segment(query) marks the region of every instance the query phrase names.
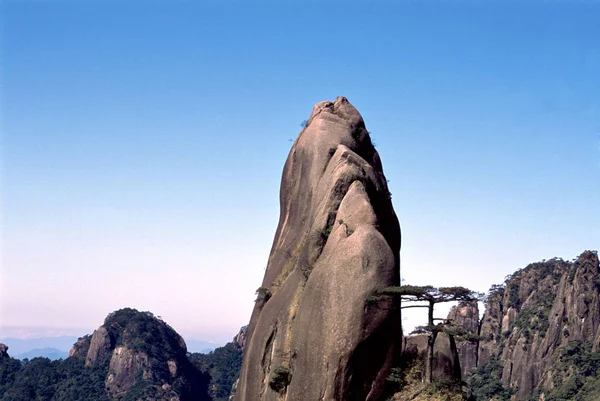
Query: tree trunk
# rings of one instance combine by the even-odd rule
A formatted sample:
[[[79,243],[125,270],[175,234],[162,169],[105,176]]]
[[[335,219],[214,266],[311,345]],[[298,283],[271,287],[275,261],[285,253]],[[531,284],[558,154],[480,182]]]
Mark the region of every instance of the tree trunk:
[[[436,339],[438,333],[437,332],[433,325],[434,324],[433,315],[434,303],[430,301],[429,305],[428,318],[428,324],[432,331],[429,337],[428,341],[428,345],[426,365],[425,383],[431,383],[433,379],[433,372],[434,350],[434,346]]]
[[[462,376],[459,356],[455,339],[453,335],[449,335],[450,345],[451,351],[453,358],[453,377],[458,380],[462,380]]]
[[[434,330],[429,337],[428,341],[428,345],[426,365],[426,371],[425,382],[430,384],[433,380],[433,373],[434,351],[434,345],[437,337],[438,331]]]

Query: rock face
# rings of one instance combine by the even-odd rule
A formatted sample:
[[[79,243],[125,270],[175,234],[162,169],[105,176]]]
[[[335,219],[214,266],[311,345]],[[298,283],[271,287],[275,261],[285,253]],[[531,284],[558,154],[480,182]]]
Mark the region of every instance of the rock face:
[[[449,336],[444,333],[440,333],[437,338],[434,347],[434,354],[433,375],[434,379],[438,380],[467,379],[472,369],[477,366],[478,342],[456,341],[456,345],[458,353],[458,361],[453,355]],[[452,321],[455,326],[462,328],[476,336],[479,331],[479,314],[477,302],[472,302],[459,305],[452,307],[448,315],[447,320]],[[424,362],[427,356],[427,346],[429,334],[418,334],[405,337],[404,341],[402,354],[405,360],[417,359]]]
[[[280,196],[281,213],[267,268],[250,322],[239,385],[235,399],[239,401],[278,400],[285,393],[285,400],[376,400],[381,397],[384,381],[399,350],[395,345],[401,337],[399,310],[385,310],[367,304],[366,299],[378,289],[399,284],[400,228],[393,208],[379,156],[372,144],[361,115],[344,97],[338,97],[335,102],[322,102],[315,105],[307,123],[294,144],[284,167]]]
[[[86,355],[86,361],[85,363],[86,367],[91,366],[98,362],[106,360],[110,358],[114,349],[114,339],[112,339],[106,327],[101,326],[93,332],[88,351]]]
[[[526,401],[535,400],[568,400],[594,401],[600,399],[600,265],[597,251],[585,251],[571,263],[558,258],[531,264],[510,276],[503,285],[494,285],[487,296],[485,313],[479,325],[477,304],[460,305],[451,310],[447,318],[457,326],[479,335],[476,343],[457,343],[462,380],[469,379],[477,399]],[[404,338],[403,360],[411,369],[409,383],[421,382],[427,345],[427,335],[417,335]],[[449,379],[453,377],[454,364],[447,335],[440,334],[435,345],[434,379]],[[397,394],[399,400],[412,399],[410,386]]]
[[[86,358],[88,352],[90,347],[91,341],[91,335],[85,335],[85,336],[78,338],[77,342],[74,344],[69,352],[69,357],[79,357]]]
[[[106,389],[110,398],[131,397],[141,397],[148,400],[208,400],[207,386],[208,378],[192,365],[187,356],[185,341],[166,323],[147,312],[140,312],[129,308],[111,313],[102,325],[90,336],[79,339],[70,352],[71,357],[85,357],[85,368],[92,368],[102,366],[107,366],[107,376],[105,382]],[[176,387],[178,392],[173,391],[171,387]]]
[[[234,338],[233,341],[242,351],[244,350],[247,339],[248,331],[248,326],[243,326],[238,333]]]
[[[479,364],[483,365],[493,357],[497,357],[502,365],[501,380],[503,384],[515,390],[515,400],[526,400],[536,390],[543,392],[558,385],[555,369],[561,364],[559,359],[562,351],[568,344],[589,343],[590,351],[598,351],[600,343],[600,278],[597,252],[586,251],[573,262],[567,262],[557,259],[532,264],[513,275],[506,283],[505,288],[497,287],[488,298],[486,310],[480,332],[482,339],[479,346]]]
[[[454,325],[462,328],[475,335],[479,334],[479,310],[477,301],[454,306],[449,312],[448,319],[452,321]],[[457,341],[457,346],[460,364],[461,376],[464,379],[468,377],[473,368],[477,367],[478,359],[478,342]]]
[[[450,380],[454,378],[454,370],[455,362],[451,351],[449,338],[446,334],[440,333],[437,338],[434,347],[434,352],[433,375],[434,380]],[[417,360],[421,362],[419,380],[420,381],[424,380],[425,363],[427,356],[428,334],[416,334],[405,337],[402,356],[407,360]]]

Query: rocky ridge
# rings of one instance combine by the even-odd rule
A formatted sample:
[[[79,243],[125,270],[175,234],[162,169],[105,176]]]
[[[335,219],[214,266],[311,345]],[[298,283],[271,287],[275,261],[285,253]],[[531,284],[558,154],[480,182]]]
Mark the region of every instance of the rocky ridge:
[[[484,365],[492,358],[498,358],[502,367],[501,380],[504,385],[514,390],[515,400],[524,400],[537,391],[541,394],[563,384],[556,381],[562,351],[574,343],[589,344],[589,352],[597,352],[600,345],[600,279],[598,255],[596,251],[586,251],[572,262],[556,259],[534,263],[512,275],[503,287],[496,287],[489,296],[480,332],[482,338],[479,345],[479,364]]]
[[[477,366],[478,342],[456,341],[458,359],[454,356],[451,350],[450,339],[448,335],[442,332],[437,337],[434,348],[433,376],[435,380],[460,380],[468,378],[472,370]],[[477,302],[472,302],[458,305],[452,307],[447,317],[447,321],[451,321],[456,326],[466,330],[476,336],[479,331],[479,310]],[[424,362],[427,354],[427,345],[429,334],[414,334],[404,337],[402,353],[403,359],[410,360],[416,359]],[[420,375],[418,381],[423,379]]]
[[[600,398],[600,287],[600,267],[597,251],[586,251],[571,262],[556,258],[531,264],[508,277],[504,284],[492,286],[485,303],[486,309],[480,322],[477,303],[455,306],[446,318],[456,325],[478,335],[478,342],[457,342],[459,358],[455,360],[451,352],[447,334],[440,334],[434,348],[434,378],[439,381],[467,379],[478,401],[539,401],[557,401],[562,400],[595,401]],[[428,335],[412,335],[404,338],[403,358],[406,371],[403,375],[406,387],[395,399],[402,400],[424,390],[425,386],[421,385]],[[461,371],[457,375],[457,363]]]

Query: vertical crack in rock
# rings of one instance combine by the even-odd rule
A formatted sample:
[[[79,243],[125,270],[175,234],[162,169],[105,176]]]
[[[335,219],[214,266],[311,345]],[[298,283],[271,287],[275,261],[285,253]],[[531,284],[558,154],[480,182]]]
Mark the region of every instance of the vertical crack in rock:
[[[366,299],[378,289],[400,284],[399,260],[400,230],[378,154],[374,148],[361,115],[345,98],[339,97],[333,102],[321,102],[315,105],[307,124],[293,145],[283,171],[280,195],[280,218],[262,285],[271,295],[265,302],[257,302],[251,318],[236,401],[270,400],[376,400],[381,399],[385,380],[399,351],[401,332],[400,309],[384,310],[366,306]],[[277,372],[289,372],[283,390],[275,391],[269,384]]]

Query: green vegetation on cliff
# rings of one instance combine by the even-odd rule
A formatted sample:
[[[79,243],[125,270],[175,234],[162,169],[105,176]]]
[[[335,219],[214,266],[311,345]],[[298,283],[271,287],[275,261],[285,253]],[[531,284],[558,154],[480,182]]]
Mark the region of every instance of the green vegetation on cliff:
[[[554,366],[551,370],[553,388],[549,390],[540,389],[532,396],[531,401],[535,401],[539,400],[539,394],[544,393],[544,401],[596,401],[600,400],[600,350],[592,351],[593,346],[591,342],[572,341],[562,348],[560,352],[559,363]]]
[[[242,362],[242,350],[236,343],[229,343],[224,346],[217,348],[210,353],[206,354],[195,353],[189,354],[189,358],[196,367],[210,376],[209,389],[209,393],[213,401],[227,401],[231,392],[232,386],[239,376]]]
[[[512,391],[504,386],[501,381],[502,370],[502,366],[497,358],[492,357],[485,365],[478,367],[468,380],[468,383],[472,390],[473,394],[477,401],[487,401],[492,399],[496,401],[510,401],[511,399]]]
[[[168,358],[177,355],[185,346],[181,337],[176,331],[159,317],[154,316],[151,312],[141,312],[131,308],[124,308],[108,315],[103,325],[107,330],[114,346],[126,345],[130,349],[134,351],[146,353],[149,357],[155,357]]]
[[[386,396],[387,401],[476,401],[471,393],[467,383],[456,379],[451,380],[439,379],[435,379],[430,383],[425,383],[426,371],[426,363],[416,350],[403,352],[399,367],[393,368],[386,381]]]
[[[597,251],[586,251],[571,262],[556,258],[531,264],[506,278],[504,285],[492,287],[486,303],[486,311],[481,326],[481,337],[478,354],[480,365],[469,381],[478,400],[557,401],[600,401],[600,354],[597,350],[600,334],[597,323],[600,319],[600,268]]]

